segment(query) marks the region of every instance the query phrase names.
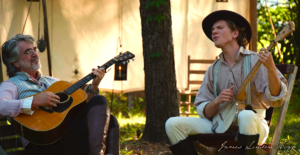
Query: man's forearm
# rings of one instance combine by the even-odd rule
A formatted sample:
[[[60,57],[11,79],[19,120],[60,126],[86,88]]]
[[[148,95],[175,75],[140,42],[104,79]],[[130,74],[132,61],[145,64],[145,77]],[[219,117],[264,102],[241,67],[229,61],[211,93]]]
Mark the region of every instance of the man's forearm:
[[[280,81],[280,80],[277,74],[276,68],[272,69],[268,69],[268,83],[269,89],[271,93],[272,96],[278,96],[280,93],[281,88]]]
[[[220,104],[218,103],[217,102],[216,97],[214,100],[207,104],[204,108],[203,112],[205,116],[206,117],[210,119],[211,118],[217,113],[218,109]]]

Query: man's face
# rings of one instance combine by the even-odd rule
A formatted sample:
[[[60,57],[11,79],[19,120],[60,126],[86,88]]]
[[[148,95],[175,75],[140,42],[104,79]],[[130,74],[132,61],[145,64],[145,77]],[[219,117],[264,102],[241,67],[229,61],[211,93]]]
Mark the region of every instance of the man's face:
[[[212,28],[212,39],[216,47],[220,48],[224,48],[224,47],[232,42],[238,35],[238,31],[232,31],[228,26],[225,20],[220,20],[216,22],[215,22]]]
[[[20,56],[19,60],[16,61],[16,63],[14,63],[16,67],[20,68],[20,71],[25,71],[23,72],[30,71],[37,71],[41,67],[39,58],[36,47],[32,44],[28,42],[24,41],[22,41],[18,43],[19,50],[20,52]]]

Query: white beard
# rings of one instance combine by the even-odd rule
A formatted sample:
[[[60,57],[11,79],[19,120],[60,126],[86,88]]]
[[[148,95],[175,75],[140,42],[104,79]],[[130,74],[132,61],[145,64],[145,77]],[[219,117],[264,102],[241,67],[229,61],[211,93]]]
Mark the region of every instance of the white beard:
[[[24,70],[36,71],[40,69],[41,68],[41,64],[39,59],[38,64],[33,64],[32,62],[29,64],[30,63],[26,63],[20,59],[19,61],[20,65],[20,67],[21,65],[23,69],[24,67]]]

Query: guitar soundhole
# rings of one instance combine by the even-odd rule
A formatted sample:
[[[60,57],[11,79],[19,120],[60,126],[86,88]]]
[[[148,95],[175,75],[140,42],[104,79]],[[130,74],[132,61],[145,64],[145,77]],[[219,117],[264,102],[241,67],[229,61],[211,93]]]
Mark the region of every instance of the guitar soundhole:
[[[58,95],[60,98],[60,103],[57,104],[57,107],[52,107],[52,110],[59,113],[63,112],[67,109],[69,108],[73,101],[72,97],[67,94],[63,92],[59,92],[55,94]]]

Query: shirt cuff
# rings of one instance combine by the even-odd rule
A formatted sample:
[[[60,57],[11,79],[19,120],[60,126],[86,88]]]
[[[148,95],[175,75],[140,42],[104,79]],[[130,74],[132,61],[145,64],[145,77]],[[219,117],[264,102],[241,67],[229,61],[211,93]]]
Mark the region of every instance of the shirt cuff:
[[[287,92],[287,88],[285,84],[281,81],[280,85],[281,83],[281,87],[280,94],[277,96],[272,96],[270,90],[269,91],[269,86],[267,86],[265,94],[270,101],[276,101],[281,99],[285,96]]]
[[[29,97],[24,99],[23,109],[23,113],[28,115],[32,115],[34,111],[31,111],[31,107],[33,99],[33,96]]]
[[[211,102],[204,102],[200,103],[197,107],[197,112],[200,118],[204,118],[209,119],[205,117],[204,113],[204,109],[207,104]]]

